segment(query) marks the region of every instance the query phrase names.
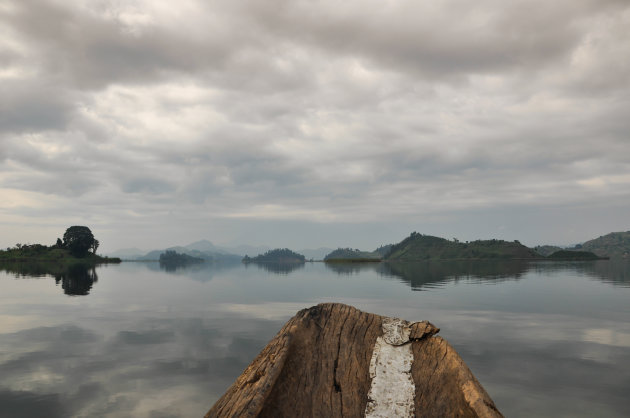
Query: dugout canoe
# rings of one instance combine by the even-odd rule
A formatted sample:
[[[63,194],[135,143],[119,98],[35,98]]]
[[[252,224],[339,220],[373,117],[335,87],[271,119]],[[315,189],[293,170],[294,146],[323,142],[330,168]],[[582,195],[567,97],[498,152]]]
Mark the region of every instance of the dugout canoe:
[[[447,341],[436,335],[440,330],[427,321],[411,322],[364,312],[348,305],[328,303],[302,310],[290,319],[208,412],[204,417],[382,417],[397,416],[420,417],[502,417],[494,403],[460,357]]]

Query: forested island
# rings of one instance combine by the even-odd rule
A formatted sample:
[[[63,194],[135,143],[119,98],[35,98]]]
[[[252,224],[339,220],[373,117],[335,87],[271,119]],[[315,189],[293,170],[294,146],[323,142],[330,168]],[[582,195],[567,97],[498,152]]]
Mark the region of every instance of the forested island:
[[[194,263],[202,263],[206,260],[196,257],[181,253],[171,250],[167,250],[159,256],[159,262],[162,264],[175,264],[182,265]]]
[[[443,238],[413,232],[401,242],[392,246],[389,252],[385,255],[384,259],[394,261],[431,260],[474,259],[542,259],[543,257],[532,249],[525,246],[518,241],[507,241],[494,239],[488,240],[479,240],[467,242],[461,242],[456,239],[451,241]]]
[[[285,264],[290,263],[305,263],[306,260],[304,255],[299,254],[287,248],[279,249],[281,248],[268,251],[255,257],[250,257],[246,255],[242,260],[243,263],[281,263]]]
[[[601,257],[592,252],[588,251],[564,250],[559,250],[548,256],[547,258],[551,260],[566,260],[571,261],[586,260],[584,261],[592,260],[596,260],[609,259],[609,257]]]
[[[0,250],[0,262],[7,263],[39,263],[72,264],[79,263],[93,265],[107,263],[118,263],[122,261],[118,258],[102,257],[96,254],[96,252],[100,244],[94,236],[89,228],[85,226],[71,226],[65,232],[62,239],[58,238],[55,244],[49,246],[41,244],[17,244],[13,247],[9,247],[4,250]]]

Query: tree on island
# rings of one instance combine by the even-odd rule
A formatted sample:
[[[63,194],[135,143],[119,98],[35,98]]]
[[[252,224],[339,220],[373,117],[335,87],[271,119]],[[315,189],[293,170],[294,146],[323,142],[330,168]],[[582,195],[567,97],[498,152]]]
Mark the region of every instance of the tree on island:
[[[90,229],[85,226],[70,226],[63,235],[63,244],[75,257],[83,257],[87,255],[90,249],[95,254],[99,244],[98,240],[95,239]]]

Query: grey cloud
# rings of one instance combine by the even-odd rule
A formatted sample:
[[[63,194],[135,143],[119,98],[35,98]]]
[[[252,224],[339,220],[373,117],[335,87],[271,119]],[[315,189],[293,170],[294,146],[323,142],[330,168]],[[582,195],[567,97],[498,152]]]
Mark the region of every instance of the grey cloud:
[[[156,178],[146,178],[137,177],[129,179],[123,181],[122,190],[126,193],[136,193],[159,194],[172,192],[174,190],[174,186],[167,182]]]
[[[434,78],[480,72],[493,72],[504,69],[541,68],[551,60],[560,59],[572,50],[580,40],[580,31],[575,25],[580,19],[615,6],[619,9],[625,7],[622,3],[612,2],[609,8],[601,7],[601,3],[592,1],[574,2],[568,7],[558,3],[533,6],[529,3],[519,2],[508,7],[501,7],[495,2],[470,3],[457,1],[442,9],[430,7],[424,4],[405,2],[394,5],[375,4],[351,9],[347,7],[331,9],[307,2],[278,1],[273,9],[254,2],[247,2],[242,13],[251,18],[252,24],[264,25],[265,29],[285,39],[296,39],[344,54],[351,53],[362,54],[376,65],[410,70]],[[456,8],[458,18],[453,18],[450,7]]]
[[[138,233],[164,217],[196,234],[183,216],[216,228],[230,216],[255,217],[262,223],[249,229],[267,230],[263,223],[288,217],[293,221],[366,223],[395,218],[409,227],[456,212],[470,221],[479,208],[508,210],[511,204],[589,205],[594,199],[609,199],[617,204],[627,200],[627,102],[629,74],[623,60],[630,45],[622,17],[628,2],[583,0],[557,3],[449,2],[434,5],[404,2],[389,5],[379,2],[314,3],[297,1],[188,3],[166,18],[148,5],[135,4],[145,20],[137,27],[125,20],[125,5],[103,3],[80,6],[44,0],[27,0],[1,10],[0,19],[8,31],[0,61],[10,67],[0,86],[0,181],[16,195],[33,191],[42,204],[20,202],[0,210],[6,216],[18,217],[25,223],[48,214],[61,223],[77,217],[77,205],[104,224],[134,225]],[[330,244],[305,242],[299,246]]]
[[[150,28],[144,33],[138,36],[128,32],[116,22],[98,18],[91,14],[86,13],[81,9],[44,0],[31,0],[20,3],[17,11],[8,16],[10,25],[17,34],[26,40],[37,53],[40,60],[36,65],[42,66],[41,70],[66,78],[69,83],[90,89],[103,87],[113,81],[142,82],[161,78],[169,70],[176,71],[194,68],[202,63],[212,63],[223,60],[225,55],[229,52],[229,47],[219,39],[210,37],[202,43],[183,37],[179,34],[158,28]],[[198,53],[188,53],[191,45]]]
[[[122,331],[118,333],[118,338],[122,343],[135,345],[156,344],[164,343],[173,341],[175,336],[173,332],[164,330],[151,330],[142,332],[132,331]]]
[[[2,98],[0,102],[0,133],[5,132],[15,133],[24,132],[36,132],[52,129],[61,130],[67,127],[74,111],[74,106],[71,99],[72,94],[68,92],[60,86],[56,86],[53,82],[48,83],[37,81],[30,82],[4,83],[0,84],[0,94]]]

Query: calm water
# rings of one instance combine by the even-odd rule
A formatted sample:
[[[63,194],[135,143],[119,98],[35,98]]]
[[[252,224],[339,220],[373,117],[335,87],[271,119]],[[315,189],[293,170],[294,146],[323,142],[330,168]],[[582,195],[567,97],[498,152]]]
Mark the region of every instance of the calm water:
[[[156,263],[131,263],[48,275],[41,267],[18,273],[0,269],[0,417],[201,417],[286,321],[298,310],[322,302],[339,301],[369,312],[415,320],[430,320],[442,329],[441,333],[457,350],[507,417],[551,416],[555,417],[630,416],[630,263],[607,261],[586,263],[436,263],[388,265],[341,265],[331,268],[321,263],[309,263],[295,270],[279,267],[194,265],[189,268],[164,270]]]

